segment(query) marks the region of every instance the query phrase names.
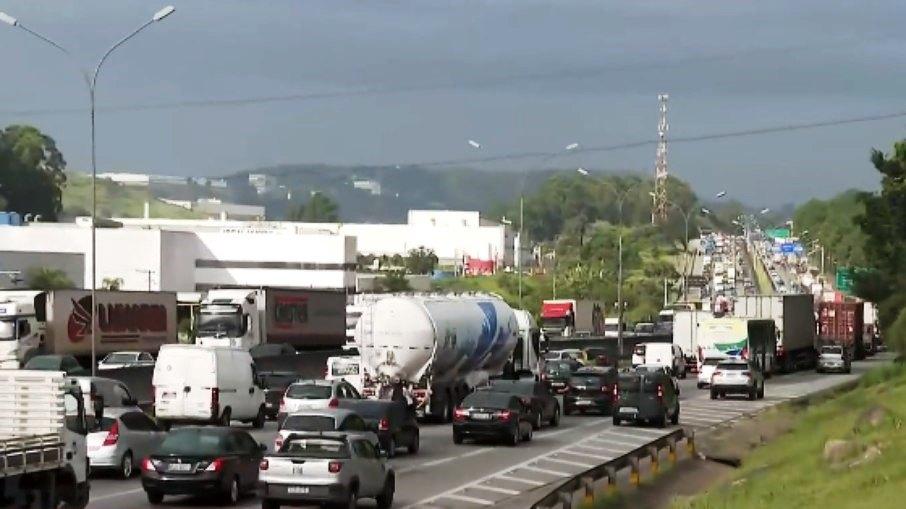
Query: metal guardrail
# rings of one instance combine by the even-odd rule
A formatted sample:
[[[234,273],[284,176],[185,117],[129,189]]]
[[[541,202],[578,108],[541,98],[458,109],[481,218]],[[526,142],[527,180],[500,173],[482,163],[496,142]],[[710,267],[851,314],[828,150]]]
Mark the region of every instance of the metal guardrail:
[[[641,482],[640,462],[644,459],[650,459],[652,473],[656,473],[659,469],[661,450],[668,449],[668,460],[672,463],[676,461],[677,455],[676,451],[681,441],[685,440],[690,455],[694,453],[694,432],[679,429],[666,435],[577,475],[561,484],[539,501],[532,505],[532,509],[571,509],[576,506],[574,498],[580,495],[582,504],[593,504],[596,499],[616,492],[617,478],[619,473],[628,468],[630,469],[630,483],[637,485]]]

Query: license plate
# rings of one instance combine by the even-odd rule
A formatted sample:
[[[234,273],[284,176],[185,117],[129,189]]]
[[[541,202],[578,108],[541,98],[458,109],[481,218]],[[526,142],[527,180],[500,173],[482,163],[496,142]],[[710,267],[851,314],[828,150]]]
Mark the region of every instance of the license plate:
[[[562,387],[566,384],[562,382],[551,382],[551,386],[556,387]]]
[[[287,493],[290,494],[307,494],[310,492],[309,487],[305,486],[291,486],[287,488]]]
[[[620,407],[619,412],[620,413],[633,414],[638,413],[638,409],[634,407]]]
[[[194,465],[187,463],[178,463],[174,464],[169,464],[167,470],[174,472],[189,472],[194,469]]]
[[[575,389],[578,390],[586,390],[587,388],[587,386],[575,386]]]
[[[587,406],[592,404],[592,401],[586,400],[577,400],[575,404],[578,406]]]
[[[489,420],[491,419],[491,415],[487,413],[474,413],[470,416],[475,420]]]

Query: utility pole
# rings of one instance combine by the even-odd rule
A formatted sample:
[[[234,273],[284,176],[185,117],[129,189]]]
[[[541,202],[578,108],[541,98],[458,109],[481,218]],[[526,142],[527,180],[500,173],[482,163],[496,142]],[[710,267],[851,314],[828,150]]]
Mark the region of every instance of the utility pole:
[[[666,138],[669,127],[667,120],[667,102],[669,98],[668,94],[658,94],[659,108],[658,135],[658,141],[656,153],[655,180],[652,213],[651,219],[653,224],[659,224],[666,220],[667,216],[668,199],[666,186],[668,174],[667,157],[667,140]]]

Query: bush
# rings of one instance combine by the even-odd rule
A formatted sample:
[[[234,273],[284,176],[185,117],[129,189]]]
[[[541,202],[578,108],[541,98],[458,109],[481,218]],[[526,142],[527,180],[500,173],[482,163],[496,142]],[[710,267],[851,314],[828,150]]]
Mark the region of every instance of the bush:
[[[884,332],[884,341],[886,345],[901,354],[906,354],[906,307],[903,307],[899,313],[897,318],[890,327],[886,328]]]

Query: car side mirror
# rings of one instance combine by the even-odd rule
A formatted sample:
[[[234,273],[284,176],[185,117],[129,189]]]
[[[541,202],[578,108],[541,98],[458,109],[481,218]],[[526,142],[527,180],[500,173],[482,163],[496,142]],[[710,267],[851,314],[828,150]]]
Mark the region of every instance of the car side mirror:
[[[125,398],[123,401],[123,406],[127,407],[132,406],[138,406],[138,402],[136,399],[132,398]]]
[[[379,449],[378,452],[378,457],[381,458],[385,458],[385,459],[389,457],[388,451],[387,451],[383,449]]]
[[[268,447],[267,446],[266,444],[259,444],[258,449],[262,452],[267,452]]]

